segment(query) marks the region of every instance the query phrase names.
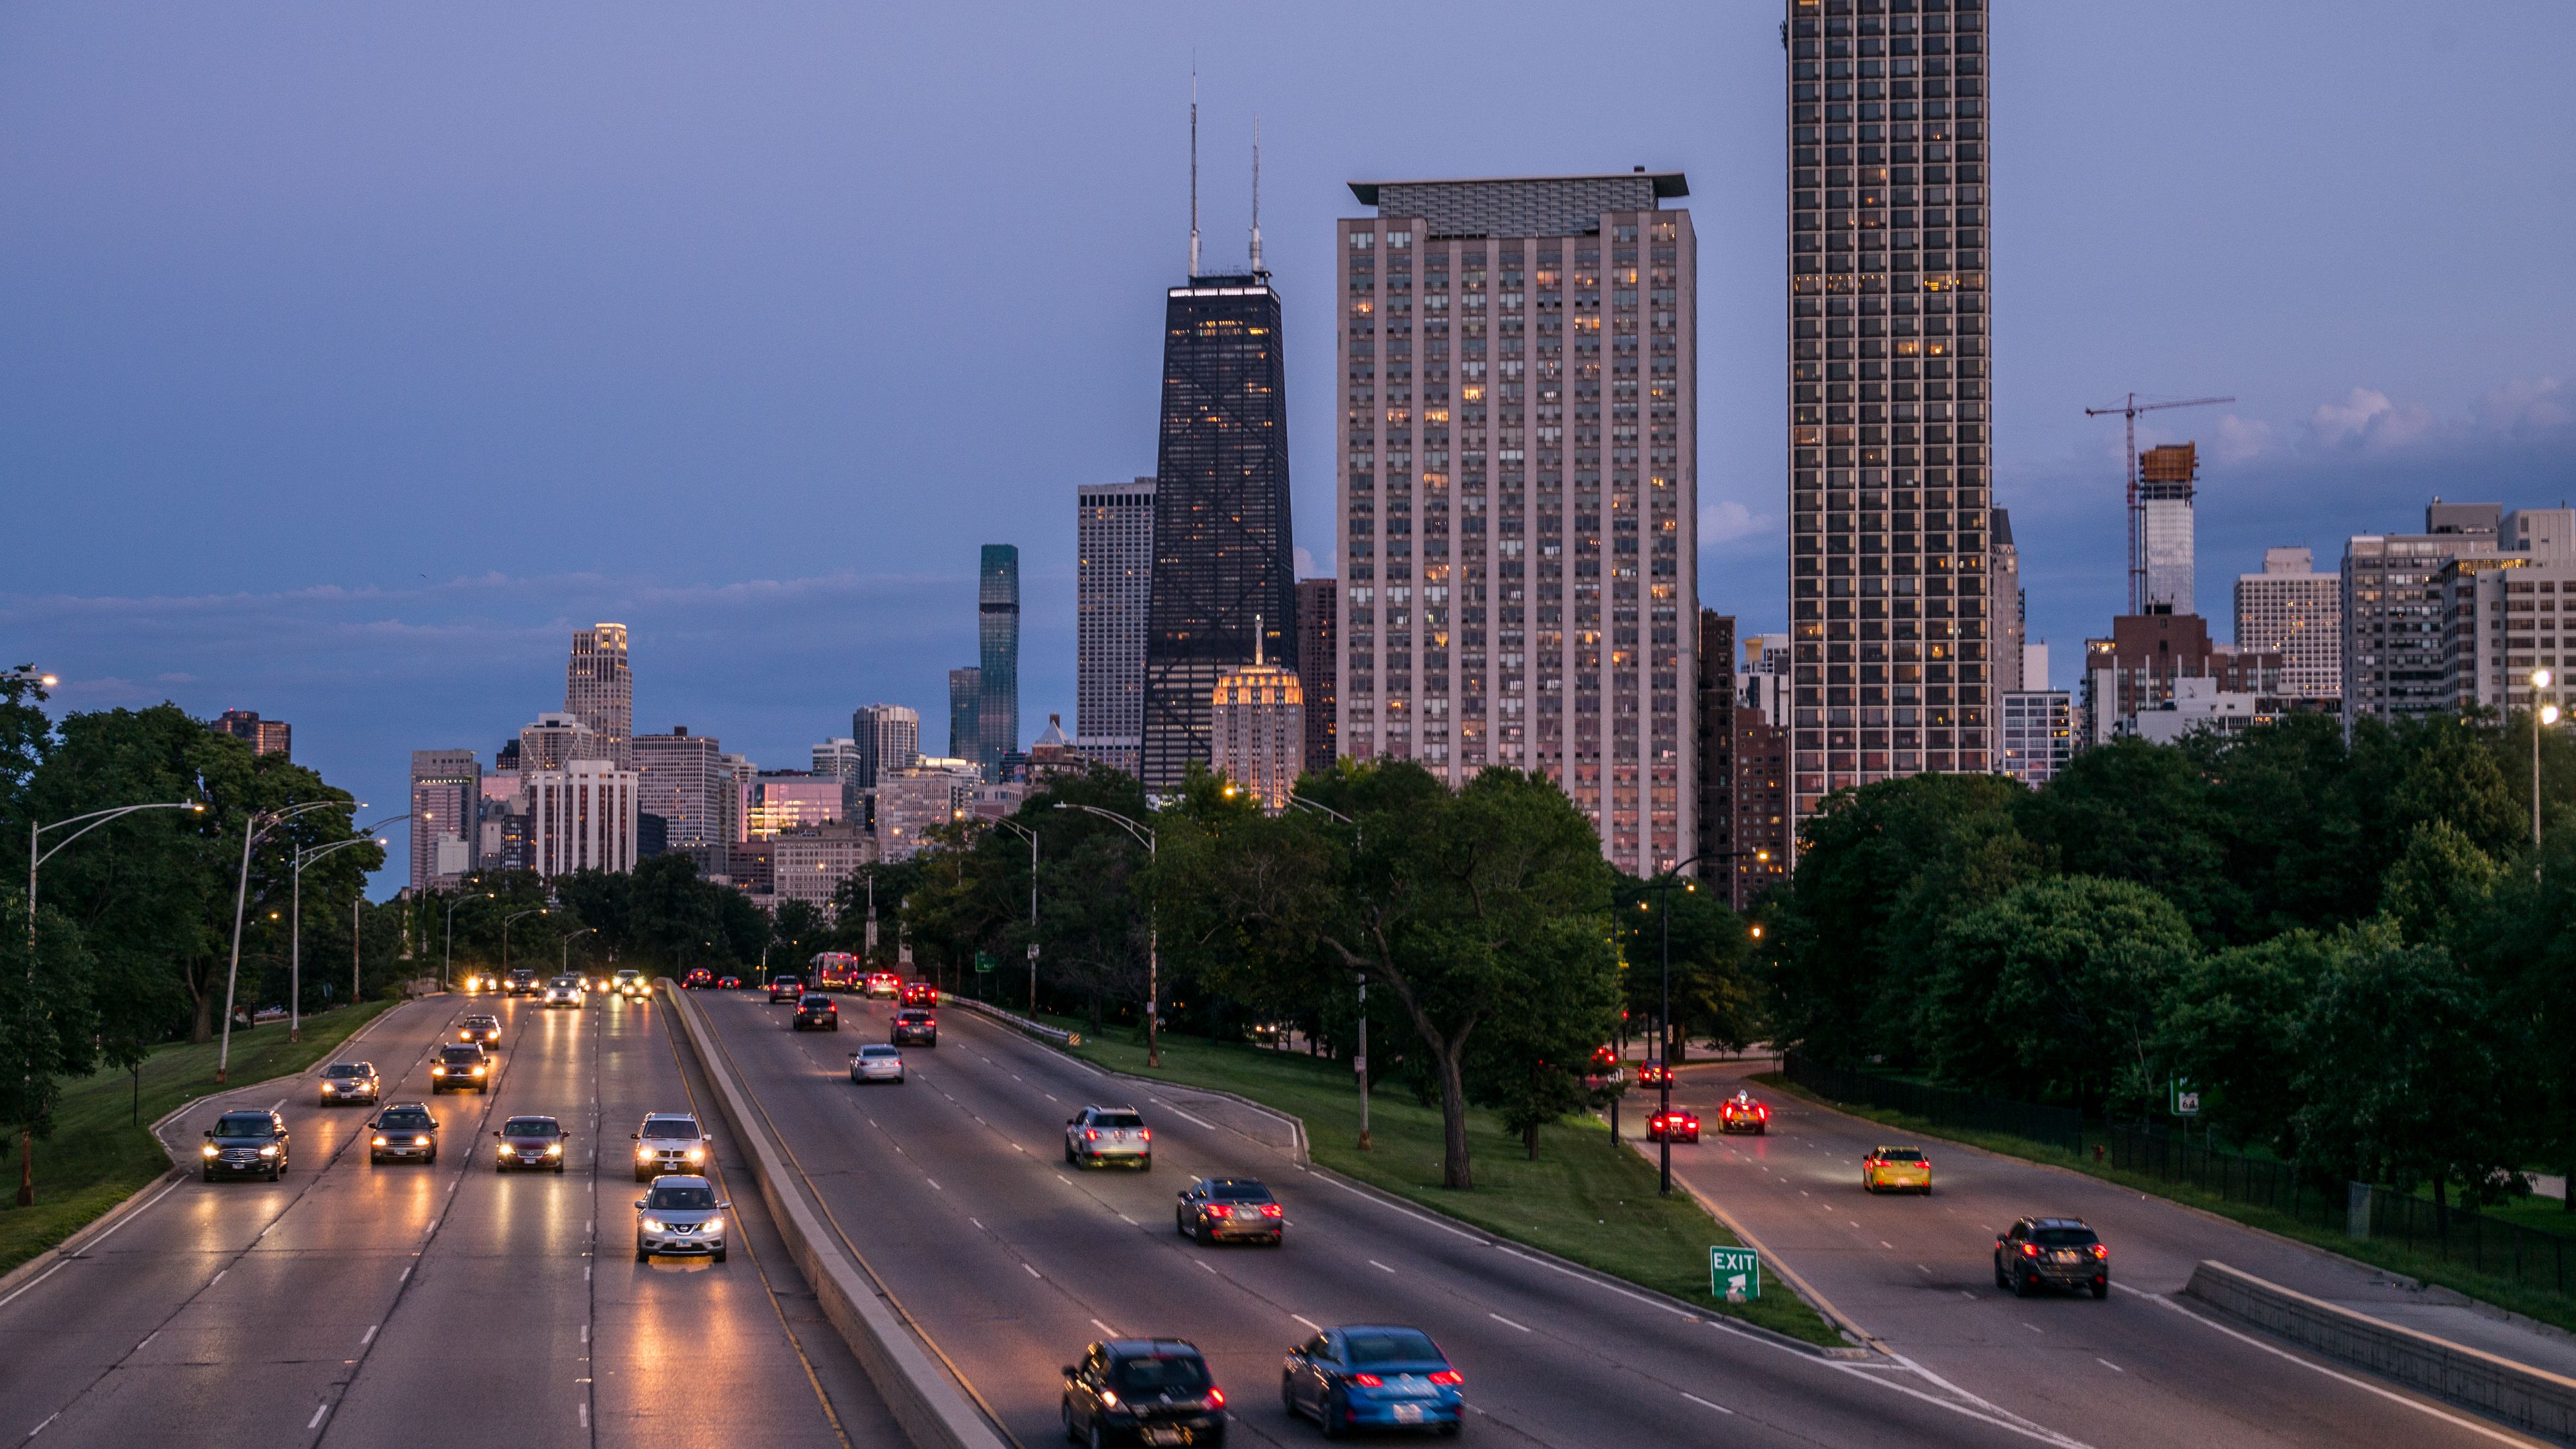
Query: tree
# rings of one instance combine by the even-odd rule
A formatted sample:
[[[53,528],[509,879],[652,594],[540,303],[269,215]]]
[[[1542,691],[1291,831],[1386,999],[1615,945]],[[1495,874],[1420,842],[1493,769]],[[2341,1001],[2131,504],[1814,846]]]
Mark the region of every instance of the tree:
[[[2289,1126],[2301,1100],[2294,1084],[2300,1065],[2290,1046],[2291,1034],[2318,986],[2349,947],[2312,932],[2293,931],[2253,945],[2231,947],[2188,961],[2175,977],[2163,1003],[2154,1052],[2168,1071],[2193,1082],[2201,1093],[2201,1118],[2233,1141],[2261,1143],[2287,1156],[2294,1148]]]
[[[21,1207],[32,1204],[33,1141],[50,1135],[62,1078],[85,1076],[95,1068],[96,1013],[93,998],[92,961],[66,914],[48,905],[38,910],[32,938],[19,925],[28,918],[24,890],[0,890],[0,974],[0,1118],[17,1136],[22,1178],[16,1199]]]
[[[2124,738],[2083,751],[2043,790],[2023,800],[2017,814],[2023,833],[2049,850],[2063,873],[2133,882],[2154,891],[2176,906],[2205,945],[2225,944],[2249,910],[2245,887],[2228,869],[2225,816],[2216,800],[2210,774],[2190,750]]]
[[[1631,1022],[1651,1020],[1662,1010],[1665,928],[1670,929],[1672,1039],[1661,1051],[1661,1060],[1682,1063],[1687,1039],[1694,1034],[1710,1037],[1728,1051],[1738,1051],[1763,1035],[1760,985],[1746,968],[1749,925],[1714,891],[1683,880],[1658,890],[1651,881],[1621,874],[1616,879],[1613,916],[1624,961],[1625,1009]]]
[[[2408,835],[2403,852],[2387,872],[2382,883],[2381,909],[2407,942],[2450,945],[2463,931],[2468,920],[2486,909],[2503,873],[2499,864],[2447,819],[2435,818],[2418,823]]]
[[[2157,1012],[2175,975],[2194,951],[2190,928],[2173,905],[2141,885],[2083,877],[2061,877],[2028,882],[1987,907],[1955,918],[1942,934],[1930,1029],[1944,1076],[2021,1096],[2064,1096],[2089,1109],[2109,1096],[2134,1100],[2156,1087],[2152,1050]]]
[[[2357,1179],[2433,1183],[2438,1211],[2447,1211],[2446,1188],[2457,1183],[2469,1201],[2491,1200],[2519,1156],[2514,1115],[2498,1108],[2512,1099],[2514,1080],[2492,1026],[2492,1001],[2483,983],[2454,963],[2441,947],[2379,943],[2351,952],[2328,976],[2292,1036],[2302,1063],[2296,1086],[2304,1102],[2294,1117],[2300,1160]]]

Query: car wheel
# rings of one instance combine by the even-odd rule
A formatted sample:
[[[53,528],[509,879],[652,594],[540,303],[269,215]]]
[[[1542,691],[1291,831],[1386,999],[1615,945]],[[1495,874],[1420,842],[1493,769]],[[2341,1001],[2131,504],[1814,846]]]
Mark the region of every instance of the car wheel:
[[[2002,1266],[2000,1254],[1994,1260],[1994,1283],[1997,1288],[2001,1289],[2009,1287],[2006,1275]]]
[[[720,1247],[714,1251],[712,1257],[714,1262],[721,1264],[727,1260],[727,1249]]]
[[[2010,1273],[2010,1290],[2016,1298],[2027,1297],[2036,1287],[2025,1275],[2018,1271]]]
[[[506,1173],[508,1169],[507,1165],[500,1161],[496,1160],[494,1167],[496,1175],[500,1175]]]
[[[211,1183],[216,1180],[216,1174],[212,1169],[208,1169],[203,1172],[203,1182]]]
[[[1095,1417],[1089,1428],[1088,1443],[1091,1449],[1106,1449],[1109,1442],[1105,1429]]]
[[[1767,1135],[1767,1123],[1755,1128],[1755,1135]]]
[[[271,1182],[275,1182],[279,1180],[282,1169],[273,1167],[269,1172],[266,1179]]]
[[[2094,1299],[2099,1300],[2107,1299],[2109,1290],[2108,1280],[2093,1282],[2090,1290]]]
[[[1439,1426],[1438,1432],[1443,1437],[1457,1438],[1463,1432],[1463,1419],[1453,1419]]]
[[[553,1168],[554,1175],[563,1176],[565,1169],[565,1164],[559,1160]]]
[[[639,1263],[649,1262],[650,1254],[639,1238],[635,1248],[635,1261]]]
[[[1300,1411],[1294,1391],[1292,1376],[1283,1372],[1280,1387],[1280,1398],[1283,1411],[1292,1419],[1298,1416]]]
[[[1075,1425],[1070,1399],[1060,1402],[1060,1416],[1065,1436],[1068,1441],[1080,1443],[1083,1437]]]
[[[1064,1146],[1064,1159],[1066,1163],[1078,1165],[1076,1155],[1069,1139]]]
[[[1329,1391],[1318,1401],[1317,1418],[1322,1436],[1327,1439],[1337,1439],[1342,1437],[1346,1431],[1345,1415],[1337,1394]]]
[[[1139,1165],[1140,1171],[1150,1173],[1153,1165],[1151,1153],[1140,1158]]]

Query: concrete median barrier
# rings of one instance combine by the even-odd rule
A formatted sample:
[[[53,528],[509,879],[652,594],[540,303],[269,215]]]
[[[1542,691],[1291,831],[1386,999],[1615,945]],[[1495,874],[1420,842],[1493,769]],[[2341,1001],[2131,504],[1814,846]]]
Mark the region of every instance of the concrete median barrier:
[[[830,1321],[852,1350],[907,1437],[918,1449],[1005,1449],[1009,1442],[974,1400],[967,1387],[831,1223],[809,1193],[789,1151],[775,1135],[703,1016],[702,1005],[666,979],[658,983],[713,1089],[718,1106],[752,1168],[761,1195],[789,1251]]]
[[[2576,1381],[2314,1298],[2211,1260],[2198,1265],[2183,1294],[2221,1313],[2306,1349],[2491,1417],[2513,1427],[2565,1442],[2576,1438]]]

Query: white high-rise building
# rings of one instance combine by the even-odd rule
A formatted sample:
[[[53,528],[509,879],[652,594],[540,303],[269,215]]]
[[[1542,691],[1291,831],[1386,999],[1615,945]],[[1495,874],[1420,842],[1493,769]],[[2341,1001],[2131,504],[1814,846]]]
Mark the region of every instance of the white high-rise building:
[[[2342,687],[2341,575],[2314,572],[2312,551],[2304,546],[2267,548],[2261,573],[2239,575],[2234,586],[2235,642],[2238,649],[2277,650],[2284,656],[2282,690],[2289,698],[2339,699]]]
[[[1089,759],[1133,776],[1140,771],[1144,708],[1145,652],[1154,561],[1153,547],[1156,479],[1142,476],[1131,483],[1088,486],[1079,489],[1078,540],[1078,652],[1075,750]]]
[[[531,815],[530,868],[546,878],[590,869],[620,874],[634,869],[637,849],[638,774],[603,760],[576,759],[559,768],[525,775]]]
[[[627,629],[623,624],[601,623],[574,635],[568,664],[565,711],[583,721],[597,737],[602,759],[612,760],[622,768],[632,768],[632,684],[629,670]]]
[[[2184,443],[2150,448],[2138,458],[2144,574],[2143,613],[2196,614],[2194,508],[2197,467],[2196,444]]]
[[[720,743],[716,738],[691,734],[685,726],[675,726],[670,734],[637,735],[631,744],[639,781],[639,809],[665,820],[667,850],[691,854],[712,869],[720,869],[708,851],[726,842],[724,800],[731,775],[722,767]]]
[[[442,855],[442,842],[450,838],[470,843],[477,838],[482,773],[475,751],[459,750],[414,750],[411,757],[409,886],[415,891],[452,888],[464,871],[447,871],[443,866],[454,861],[453,851]]]
[[[611,759],[606,745],[587,722],[568,712],[546,712],[520,731],[518,770],[523,776],[562,768],[571,761]]]
[[[875,789],[883,772],[912,766],[920,757],[920,717],[913,708],[890,704],[872,704],[853,711],[853,739],[859,754],[857,785],[862,791]]]
[[[1351,182],[1354,197],[1374,214],[1337,223],[1340,456],[1336,533],[1343,553],[1338,682],[1339,750],[1353,759],[1409,758],[1453,785],[1494,764],[1545,774],[1560,785],[1597,831],[1606,860],[1649,876],[1696,852],[1696,244],[1690,211],[1663,205],[1689,193],[1682,173],[1642,171],[1504,179]]]

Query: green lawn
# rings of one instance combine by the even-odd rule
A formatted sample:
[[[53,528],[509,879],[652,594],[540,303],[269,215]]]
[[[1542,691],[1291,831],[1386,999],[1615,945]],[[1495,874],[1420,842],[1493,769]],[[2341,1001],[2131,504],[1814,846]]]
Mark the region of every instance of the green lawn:
[[[1438,1108],[1421,1106],[1406,1089],[1381,1089],[1371,1097],[1372,1152],[1357,1150],[1358,1094],[1344,1063],[1166,1033],[1161,1070],[1146,1069],[1140,1033],[1119,1027],[1093,1038],[1080,1020],[1049,1018],[1050,1023],[1086,1033],[1075,1054],[1114,1070],[1230,1091],[1304,1119],[1314,1162],[1476,1226],[1700,1306],[1814,1343],[1842,1347],[1846,1340],[1820,1316],[1780,1283],[1751,1305],[1727,1305],[1711,1296],[1708,1247],[1741,1244],[1687,1195],[1661,1198],[1654,1168],[1613,1142],[1604,1124],[1591,1117],[1572,1119],[1541,1131],[1537,1161],[1529,1161],[1522,1143],[1480,1111],[1469,1116],[1474,1191],[1460,1193],[1441,1186],[1442,1132]]]
[[[148,1124],[187,1100],[213,1091],[217,1046],[180,1043],[156,1049],[136,1079],[122,1072],[101,1074],[69,1087],[59,1106],[53,1136],[35,1143],[36,1203],[27,1208],[13,1206],[20,1168],[14,1140],[0,1167],[0,1273],[57,1244],[168,1169],[171,1161],[148,1131]],[[231,1076],[235,1083],[252,1083],[301,1071],[323,1057],[387,1004],[377,1001],[306,1016],[303,1043],[289,1043],[284,1023],[266,1024],[234,1037]]]
[[[2010,1135],[1935,1126],[1912,1114],[1831,1101],[1790,1083],[1781,1073],[1766,1073],[1753,1078],[1772,1088],[1845,1114],[1899,1128],[1911,1134],[1963,1143],[2007,1156],[2069,1169],[2145,1194],[2180,1203],[2457,1292],[2564,1329],[2576,1331],[2576,1296],[2565,1296],[2492,1275],[2381,1239],[2354,1240],[2340,1226],[2326,1227],[2276,1211],[2225,1199],[2206,1189],[2123,1170],[2043,1144]],[[2545,1216],[2536,1203],[2496,1211],[2494,1215],[2529,1226],[2570,1231],[2553,1220],[2561,1216],[2558,1203],[2548,1200]],[[2096,1139],[2088,1129],[2088,1150]]]

